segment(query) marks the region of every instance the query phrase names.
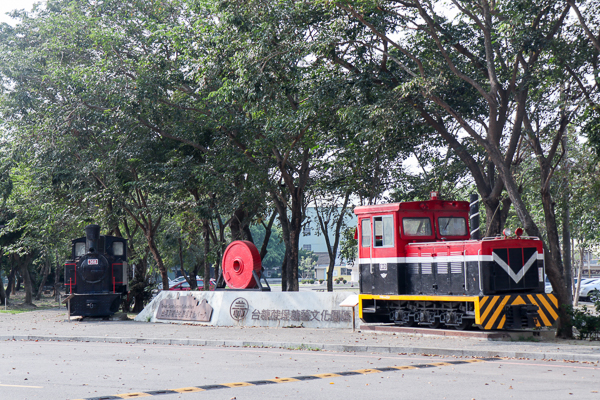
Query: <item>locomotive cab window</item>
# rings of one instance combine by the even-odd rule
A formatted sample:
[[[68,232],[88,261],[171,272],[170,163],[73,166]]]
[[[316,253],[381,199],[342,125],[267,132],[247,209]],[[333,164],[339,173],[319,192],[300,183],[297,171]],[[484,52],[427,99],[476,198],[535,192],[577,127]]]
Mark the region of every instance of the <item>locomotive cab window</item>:
[[[464,236],[468,234],[467,231],[466,221],[465,218],[459,217],[441,217],[438,219],[438,223],[441,236]]]
[[[81,242],[77,242],[79,243],[75,243],[75,257],[80,257],[85,255],[85,243]]]
[[[432,236],[431,222],[429,218],[417,217],[411,217],[409,218],[403,218],[402,222],[403,226],[404,234],[410,236]]]
[[[364,247],[370,247],[371,237],[371,229],[370,220],[368,219],[364,219],[362,220],[361,221],[361,246]]]
[[[112,246],[113,250],[113,254],[116,256],[123,256],[124,254],[124,244],[121,242],[114,242]]]
[[[392,247],[394,244],[394,237],[393,216],[379,216],[373,218],[374,230],[374,247]]]

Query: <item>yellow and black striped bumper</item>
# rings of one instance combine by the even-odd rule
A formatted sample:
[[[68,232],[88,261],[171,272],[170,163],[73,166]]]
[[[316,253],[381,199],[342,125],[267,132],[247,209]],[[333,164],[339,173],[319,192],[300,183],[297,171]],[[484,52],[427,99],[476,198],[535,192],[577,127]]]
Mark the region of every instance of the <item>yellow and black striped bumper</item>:
[[[450,302],[466,302],[473,303],[473,307],[475,314],[475,324],[486,330],[492,330],[505,329],[506,319],[507,319],[506,310],[507,306],[530,305],[537,306],[537,315],[535,319],[535,323],[536,327],[551,327],[558,318],[558,301],[553,294],[504,295],[492,296],[437,296],[415,295],[375,295],[361,294],[359,297],[359,317],[363,319],[363,300],[376,300],[379,304],[387,302],[435,302],[439,303]]]
[[[478,303],[476,307],[476,324],[487,330],[503,329],[505,325],[506,319],[505,307],[513,305],[533,305],[538,306],[536,322],[536,327],[552,326],[558,318],[558,302],[556,298],[553,294],[531,294],[529,295],[482,296],[478,298]]]

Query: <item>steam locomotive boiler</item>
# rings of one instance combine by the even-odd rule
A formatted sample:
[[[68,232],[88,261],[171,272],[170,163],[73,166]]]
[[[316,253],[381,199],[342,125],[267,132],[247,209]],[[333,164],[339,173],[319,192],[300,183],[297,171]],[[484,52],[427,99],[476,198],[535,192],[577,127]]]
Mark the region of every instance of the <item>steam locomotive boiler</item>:
[[[119,237],[100,235],[100,225],[88,225],[85,229],[86,236],[72,240],[72,260],[66,261],[64,275],[67,294],[73,295],[70,299],[70,314],[75,316],[100,317],[109,316],[118,311],[123,296],[127,295],[128,289],[127,260],[127,240]]]
[[[356,207],[354,211],[358,218],[359,274],[360,287],[359,302],[359,317],[366,322],[392,323],[404,326],[450,327],[463,329],[476,325],[485,330],[533,328],[552,325],[558,317],[557,311],[558,303],[554,295],[545,293],[544,286],[545,275],[543,244],[538,238],[524,237],[520,229],[513,235],[471,240],[469,230],[469,202],[440,200],[434,191],[430,200]]]

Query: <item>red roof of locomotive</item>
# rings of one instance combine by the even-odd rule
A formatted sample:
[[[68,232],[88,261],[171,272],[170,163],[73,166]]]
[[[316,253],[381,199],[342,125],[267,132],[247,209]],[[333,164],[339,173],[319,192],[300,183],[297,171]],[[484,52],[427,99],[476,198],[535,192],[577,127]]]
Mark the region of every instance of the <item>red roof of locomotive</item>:
[[[357,215],[366,214],[373,214],[385,212],[402,211],[420,211],[424,210],[437,211],[463,211],[468,212],[469,208],[469,202],[465,201],[426,200],[428,201],[420,201],[395,203],[361,206],[355,208],[353,212]]]

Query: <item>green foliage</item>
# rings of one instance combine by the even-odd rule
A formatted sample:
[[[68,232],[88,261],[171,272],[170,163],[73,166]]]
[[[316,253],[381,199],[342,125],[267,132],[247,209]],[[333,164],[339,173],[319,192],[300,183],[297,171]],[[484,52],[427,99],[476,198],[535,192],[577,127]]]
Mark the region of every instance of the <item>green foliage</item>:
[[[573,322],[573,326],[577,331],[579,340],[600,340],[600,297],[596,291],[593,310],[588,309],[588,307],[584,306],[580,309],[574,309],[569,307],[568,311],[572,318]]]
[[[353,263],[358,255],[358,239],[355,239],[354,237],[357,227],[348,227],[342,231],[340,255],[342,259],[346,260],[347,263]]]
[[[299,272],[304,278],[308,278],[314,275],[314,268],[317,266],[318,256],[311,251],[303,250],[305,249],[299,249]]]
[[[281,237],[280,228],[274,227],[270,237],[267,249],[267,255],[262,260],[262,265],[267,269],[276,269],[281,267],[285,254],[285,247]],[[264,241],[265,235],[265,230],[263,226],[258,224],[256,225],[251,225],[250,228],[254,242],[259,249]]]

